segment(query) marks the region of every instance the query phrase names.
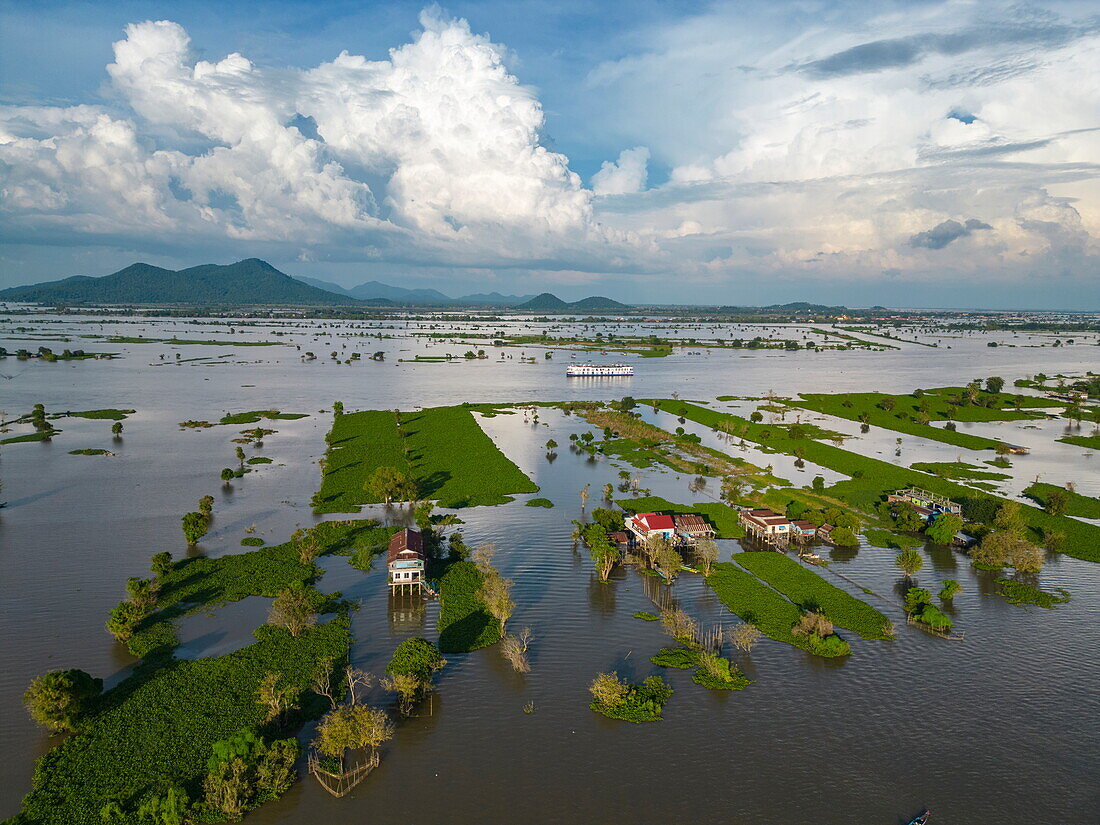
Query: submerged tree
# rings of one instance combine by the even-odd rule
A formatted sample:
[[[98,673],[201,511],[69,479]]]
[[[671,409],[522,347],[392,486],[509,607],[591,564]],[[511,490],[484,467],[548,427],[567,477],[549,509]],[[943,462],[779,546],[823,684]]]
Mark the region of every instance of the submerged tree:
[[[700,569],[704,577],[709,577],[713,571],[719,555],[718,547],[715,541],[705,538],[699,540],[694,547],[692,551],[693,559]]]
[[[285,589],[279,592],[272,603],[267,623],[285,628],[292,637],[299,637],[318,621],[313,590],[302,587]]]
[[[757,644],[764,634],[754,625],[746,623],[731,628],[729,635],[730,641],[733,646],[747,653]]]
[[[483,580],[482,585],[478,592],[478,596],[485,605],[488,612],[499,622],[500,634],[504,634],[507,621],[515,610],[515,603],[511,597],[512,581],[504,578],[494,569],[487,572],[483,572]]]
[[[504,638],[502,645],[502,653],[517,673],[527,673],[531,670],[527,655],[527,652],[532,635],[531,629],[525,627],[517,636],[509,635]]]
[[[395,501],[409,501],[415,498],[417,493],[416,486],[406,474],[395,468],[386,466],[377,468],[374,473],[364,484],[364,489],[373,499],[381,499],[388,505]]]
[[[94,678],[81,669],[51,671],[34,679],[24,693],[23,702],[33,720],[55,733],[77,730],[82,717],[87,711],[92,702],[102,691],[102,680]]]
[[[964,525],[964,521],[960,516],[949,513],[941,513],[925,529],[926,534],[936,545],[946,546],[952,543],[956,535]]]
[[[193,546],[206,535],[208,528],[208,519],[200,512],[188,512],[181,518],[182,528],[186,541],[189,546]]]
[[[907,580],[921,570],[924,564],[923,556],[919,552],[913,548],[905,548],[895,556],[895,564],[904,574]]]

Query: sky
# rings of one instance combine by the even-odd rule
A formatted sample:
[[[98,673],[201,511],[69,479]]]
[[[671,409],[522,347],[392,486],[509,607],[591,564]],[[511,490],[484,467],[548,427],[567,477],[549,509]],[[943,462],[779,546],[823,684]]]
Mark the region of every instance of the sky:
[[[629,302],[758,305],[798,301],[867,306],[1100,310],[1100,7],[1091,2],[1015,3],[926,0],[858,2],[587,2],[554,0],[433,4],[396,2],[0,2],[0,287],[80,275],[105,275],[138,260],[173,268],[260,256],[285,272],[351,286],[370,280],[459,294],[496,290],[514,295],[550,291],[570,300],[597,293]]]

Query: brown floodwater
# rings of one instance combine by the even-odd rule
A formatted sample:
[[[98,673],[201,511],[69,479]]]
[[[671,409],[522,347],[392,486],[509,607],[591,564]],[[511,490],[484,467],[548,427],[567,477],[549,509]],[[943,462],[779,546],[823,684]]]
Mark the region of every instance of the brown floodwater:
[[[498,568],[515,582],[514,628],[532,628],[531,674],[513,674],[496,647],[449,657],[436,695],[385,747],[381,766],[349,798],[332,799],[309,777],[247,820],[258,823],[515,823],[719,822],[749,825],[900,823],[929,806],[935,823],[1094,823],[1100,799],[1095,778],[1100,765],[1100,565],[1054,557],[1038,579],[1044,588],[1067,587],[1074,598],[1057,610],[1022,609],[996,595],[993,574],[978,572],[951,550],[927,549],[918,583],[934,589],[947,577],[963,584],[952,613],[966,641],[944,641],[905,626],[892,550],[832,551],[829,581],[872,602],[900,627],[896,642],[851,641],[853,656],[830,662],[768,639],[737,661],[754,684],[739,693],[708,692],[680,671],[661,671],[647,659],[667,642],[658,626],[632,617],[669,597],[707,626],[738,623],[696,576],[685,574],[670,588],[623,569],[604,585],[569,539],[582,485],[591,484],[590,509],[621,467],[568,450],[568,434],[589,429],[578,418],[544,410],[537,425],[517,413],[481,420],[487,432],[556,505],[552,510],[513,504],[460,511],[467,543],[495,542]],[[145,575],[153,552],[186,553],[178,520],[206,492],[216,497],[214,527],[193,553],[235,554],[248,528],[272,543],[316,519],[309,509],[333,399],[351,409],[500,401],[669,396],[712,401],[717,395],[878,390],[903,392],[997,374],[1007,379],[1097,368],[1095,335],[1066,348],[1027,346],[1050,338],[1004,334],[944,338],[939,349],[901,344],[899,351],[794,353],[732,351],[631,360],[638,373],[629,379],[567,381],[564,351],[531,364],[512,358],[456,363],[397,363],[397,357],[464,352],[469,346],[407,338],[365,339],[338,322],[272,339],[263,329],[238,331],[235,338],[283,341],[277,348],[38,342],[9,330],[36,323],[21,318],[2,326],[0,345],[100,348],[125,353],[120,360],[63,363],[1,361],[0,407],[11,417],[40,402],[53,411],[132,406],[121,441],[110,437],[110,421],[63,418],[53,442],[5,445],[0,463],[7,506],[0,513],[0,817],[16,814],[37,758],[52,745],[19,707],[28,680],[48,669],[77,666],[117,684],[134,662],[102,628],[129,575]],[[390,598],[381,568],[363,574],[335,556],[324,560],[321,586],[362,602],[353,618],[355,663],[378,674],[398,641],[413,634],[435,638],[436,601]],[[1031,445],[1033,454],[1015,459],[1004,489],[1015,493],[1036,476],[1098,495],[1100,476],[1086,450],[1055,442],[1066,421],[981,424],[972,431]],[[634,679],[660,671],[675,687],[662,722],[637,726],[605,719],[589,710],[586,686],[596,672],[613,669]],[[234,464],[232,439],[242,426],[180,431],[176,422],[265,407],[311,414],[303,420],[273,422],[261,453],[275,460],[224,489],[217,472]],[[219,655],[245,644],[267,608],[263,599],[251,599],[181,621],[182,656]],[[902,463],[990,457],[907,436],[896,459],[894,433],[874,430],[848,447]],[[225,339],[228,330],[175,322],[76,324],[65,318],[49,334],[114,333]],[[691,478],[662,469],[629,470],[656,494],[680,502],[714,497],[716,483],[689,491]],[[800,485],[825,471],[724,444],[689,422],[684,426]],[[335,365],[326,355],[344,346],[366,353],[385,349],[388,361]],[[69,449],[108,448],[114,457],[72,456]],[[857,425],[828,419],[825,426],[859,435]],[[552,436],[562,446],[551,463],[542,445]],[[867,596],[833,570],[887,598]],[[645,414],[665,427],[679,425],[671,416]],[[303,364],[297,345],[320,356]],[[363,515],[404,516],[369,507]],[[722,542],[723,558],[740,546]],[[510,328],[494,321],[479,332]]]

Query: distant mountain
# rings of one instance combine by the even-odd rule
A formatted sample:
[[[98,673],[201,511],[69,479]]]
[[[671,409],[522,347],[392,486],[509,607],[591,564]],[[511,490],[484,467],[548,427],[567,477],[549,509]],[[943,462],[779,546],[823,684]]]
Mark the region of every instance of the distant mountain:
[[[363,300],[382,298],[399,304],[448,304],[452,302],[451,298],[434,289],[412,289],[390,286],[374,280],[354,287],[346,292],[354,297]]]
[[[771,305],[763,308],[768,310],[794,312],[831,313],[843,313],[848,311],[846,307],[842,306],[829,306],[804,302],[792,302],[787,304],[777,305]]]
[[[74,276],[62,280],[0,290],[0,300],[69,304],[93,303],[102,304],[200,304],[299,305],[306,306],[359,305],[361,301],[304,283],[281,272],[262,260],[251,258],[227,265],[207,264],[176,271],[138,262],[110,275],[100,277]],[[371,305],[386,305],[390,302],[379,303],[371,301]]]
[[[592,296],[572,303],[564,301],[551,293],[543,293],[528,301],[515,306],[516,310],[531,311],[581,311],[627,309],[627,305],[618,302],[601,296]]]
[[[375,280],[348,289],[333,283],[303,276],[296,276],[297,280],[327,291],[364,300],[385,299],[395,304],[412,305],[449,306],[512,306],[531,299],[531,295],[504,295],[498,292],[478,293],[452,298],[434,289],[412,289],[392,286]]]
[[[291,276],[296,280],[323,290],[350,297],[354,297],[349,290],[335,283],[304,276]]]
[[[528,301],[515,307],[517,310],[548,311],[558,311],[570,309],[570,304],[564,301],[551,293],[545,292],[540,294]]]
[[[535,296],[529,295],[505,295],[495,291],[488,293],[478,293],[462,296],[456,299],[456,303],[470,305],[513,306],[530,300]]]
[[[591,296],[569,304],[571,308],[579,310],[604,310],[627,309],[628,306],[614,300],[601,296]]]

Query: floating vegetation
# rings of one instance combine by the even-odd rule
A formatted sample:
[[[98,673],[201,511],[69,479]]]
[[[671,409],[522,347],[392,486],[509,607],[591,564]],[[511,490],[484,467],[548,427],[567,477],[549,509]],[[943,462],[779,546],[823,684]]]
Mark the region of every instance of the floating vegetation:
[[[1044,591],[1032,585],[1006,578],[1000,578],[995,581],[999,586],[998,593],[1006,598],[1012,604],[1020,606],[1033,605],[1047,609],[1054,609],[1060,604],[1068,602],[1072,596],[1068,590],[1057,587],[1055,592]]]
[[[272,420],[296,420],[308,417],[308,414],[284,413],[277,410],[256,410],[226,415],[221,418],[218,423],[222,425],[235,425],[257,423],[263,419]]]

